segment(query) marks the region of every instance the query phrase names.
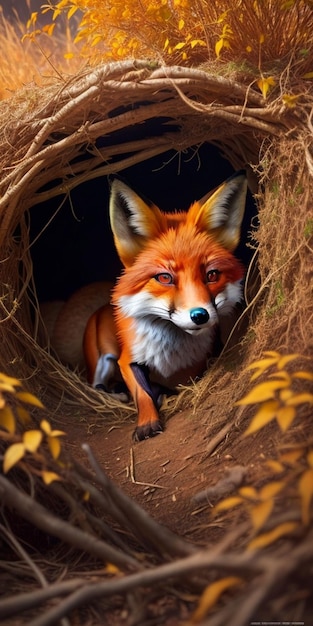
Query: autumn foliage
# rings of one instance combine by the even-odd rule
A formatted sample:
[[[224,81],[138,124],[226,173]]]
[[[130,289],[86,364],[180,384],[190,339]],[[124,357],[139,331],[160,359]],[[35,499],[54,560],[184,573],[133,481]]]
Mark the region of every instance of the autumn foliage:
[[[292,49],[297,70],[304,74],[312,68],[306,68],[306,59],[313,40],[312,19],[312,3],[308,0],[236,0],[230,4],[227,0],[214,0],[207,2],[200,0],[116,0],[112,2],[105,0],[61,0],[56,3],[50,2],[42,5],[42,14],[51,14],[51,22],[42,29],[37,28],[38,13],[33,13],[28,23],[29,37],[45,32],[52,35],[59,18],[64,15],[70,21],[74,20],[74,43],[80,44],[79,54],[93,62],[124,59],[129,57],[157,59],[169,63],[185,64],[194,66],[217,58],[225,61],[234,59],[252,66],[262,66],[266,70],[268,65],[284,63]]]

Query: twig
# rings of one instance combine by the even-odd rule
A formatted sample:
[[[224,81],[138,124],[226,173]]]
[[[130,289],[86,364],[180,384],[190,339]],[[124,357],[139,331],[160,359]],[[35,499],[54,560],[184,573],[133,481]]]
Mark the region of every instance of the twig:
[[[130,498],[123,493],[105,474],[96,460],[88,444],[83,444],[83,448],[95,473],[97,481],[104,488],[118,508],[127,516],[135,534],[139,536],[160,553],[165,552],[171,556],[184,555],[194,553],[195,549],[192,545],[185,541],[157,522],[143,509]]]
[[[124,569],[125,568],[137,569],[140,567],[137,561],[132,557],[114,548],[103,541],[75,527],[69,523],[60,519],[30,497],[23,493],[10,482],[4,476],[0,476],[0,491],[2,503],[7,505],[17,512],[24,518],[42,530],[66,542],[75,547]]]
[[[222,478],[214,485],[202,491],[197,493],[192,499],[192,501],[198,504],[204,501],[212,500],[216,500],[232,492],[241,485],[246,473],[246,469],[242,466],[235,466],[228,469],[227,475]]]
[[[132,447],[130,450],[130,472],[131,482],[137,485],[145,486],[146,487],[150,487],[158,489],[165,489],[166,487],[162,485],[159,485],[155,483],[149,483],[136,480],[135,475],[134,453],[133,448]]]
[[[216,436],[212,438],[207,446],[205,451],[206,455],[210,456],[214,451],[216,447],[220,444],[235,424],[235,420],[231,421],[233,422],[227,422],[225,426],[221,429],[218,432]]]
[[[33,573],[34,577],[37,581],[43,588],[47,587],[48,583],[43,573],[37,566],[33,560],[26,552],[17,539],[10,531],[1,524],[0,525],[0,531],[5,538],[12,547],[21,557],[25,562]]]
[[[22,612],[23,611],[36,608],[41,604],[56,597],[61,597],[70,593],[86,584],[86,580],[77,578],[73,580],[68,580],[61,583],[53,583],[46,588],[29,592],[25,592],[20,594],[14,594],[14,596],[0,600],[0,619],[11,617]]]

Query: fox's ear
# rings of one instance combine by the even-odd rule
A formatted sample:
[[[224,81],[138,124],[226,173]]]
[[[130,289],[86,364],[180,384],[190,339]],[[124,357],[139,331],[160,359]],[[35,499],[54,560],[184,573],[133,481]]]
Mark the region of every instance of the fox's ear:
[[[215,240],[222,244],[228,250],[233,251],[239,243],[241,226],[245,208],[247,188],[247,180],[245,170],[240,170],[224,182],[216,189],[205,196],[197,203],[192,208],[193,218],[201,229],[205,230],[211,233]],[[193,209],[198,206],[198,215],[196,216]]]
[[[147,241],[159,235],[166,227],[163,215],[156,205],[150,205],[119,179],[115,179],[112,184],[110,202],[110,221],[116,247],[120,258],[125,267],[130,266],[138,254],[146,245]]]

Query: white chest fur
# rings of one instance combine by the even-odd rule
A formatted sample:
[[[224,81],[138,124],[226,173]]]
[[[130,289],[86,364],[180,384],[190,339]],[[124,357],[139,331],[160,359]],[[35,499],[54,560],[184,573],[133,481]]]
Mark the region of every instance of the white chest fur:
[[[145,364],[152,370],[159,373],[164,377],[169,377],[179,370],[190,366],[203,360],[211,351],[214,339],[214,327],[209,327],[202,329],[192,335],[180,329],[172,323],[164,320],[146,317],[147,318],[134,320],[134,325],[136,336],[132,349],[132,357],[134,362]]]

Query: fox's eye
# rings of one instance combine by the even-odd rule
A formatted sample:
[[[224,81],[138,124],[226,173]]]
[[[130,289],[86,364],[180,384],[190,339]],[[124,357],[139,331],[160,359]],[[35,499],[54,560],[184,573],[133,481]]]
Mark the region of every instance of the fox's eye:
[[[214,283],[219,281],[220,276],[221,272],[220,271],[216,269],[211,269],[213,270],[209,270],[206,275],[208,284],[209,283]]]
[[[173,281],[173,276],[169,273],[165,273],[160,273],[154,276],[154,277],[160,284],[167,285],[173,284],[174,280]]]

